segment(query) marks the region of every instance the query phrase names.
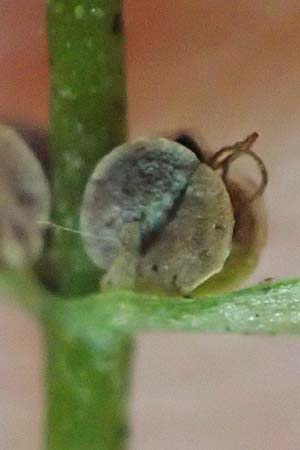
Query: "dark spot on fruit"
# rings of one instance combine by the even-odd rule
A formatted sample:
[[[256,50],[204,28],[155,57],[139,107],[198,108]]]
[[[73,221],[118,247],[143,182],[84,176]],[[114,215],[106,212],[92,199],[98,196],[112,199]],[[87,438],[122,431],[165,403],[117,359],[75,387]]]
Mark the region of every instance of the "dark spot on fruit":
[[[24,227],[18,223],[17,222],[13,222],[11,226],[12,227],[12,231],[14,235],[17,239],[17,240],[22,241],[26,238],[27,235]]]
[[[19,202],[22,206],[31,207],[35,205],[36,199],[33,194],[24,191],[20,191],[17,193],[17,197],[19,201]]]
[[[107,217],[107,219],[104,224],[106,225],[104,226],[111,227],[114,225],[116,218],[109,217],[108,219]]]
[[[152,269],[154,272],[158,272],[158,266],[157,265],[153,265],[152,268]]]

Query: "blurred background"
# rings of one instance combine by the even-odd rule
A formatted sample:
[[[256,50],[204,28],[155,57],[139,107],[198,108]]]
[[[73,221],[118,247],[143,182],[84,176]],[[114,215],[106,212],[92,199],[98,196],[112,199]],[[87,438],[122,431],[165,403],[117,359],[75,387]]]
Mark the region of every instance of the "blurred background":
[[[125,0],[128,47],[127,53],[130,133],[132,137],[181,129],[192,130],[212,151],[236,141],[257,130],[261,136],[255,148],[268,166],[270,181],[266,194],[269,226],[268,242],[256,270],[246,284],[260,281],[267,277],[279,278],[296,276],[300,274],[299,178],[300,154],[300,26],[300,9],[298,0],[226,0],[166,0]],[[270,338],[242,336],[185,335],[168,333],[138,336],[131,410],[133,431],[130,450],[217,450],[294,450],[300,447],[300,357],[300,340],[292,338]],[[48,127],[47,61],[44,0],[0,0],[0,120]],[[42,440],[43,402],[42,368],[43,340],[37,324],[29,317],[10,307],[0,305],[0,450],[40,450]]]

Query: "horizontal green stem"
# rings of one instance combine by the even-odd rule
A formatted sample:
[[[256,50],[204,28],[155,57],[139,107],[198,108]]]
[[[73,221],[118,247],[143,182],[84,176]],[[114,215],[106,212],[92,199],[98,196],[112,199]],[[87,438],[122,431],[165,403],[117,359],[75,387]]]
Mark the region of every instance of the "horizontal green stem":
[[[218,296],[208,296],[200,298],[182,298],[154,296],[123,291],[119,292],[110,292],[93,295],[81,300],[77,299],[67,302],[53,301],[47,310],[47,320],[53,321],[66,332],[71,340],[73,336],[80,335],[91,341],[101,335],[112,332],[130,334],[148,330],[155,330],[207,332],[228,332],[250,334],[300,334],[300,279],[276,283],[259,285],[252,288]]]

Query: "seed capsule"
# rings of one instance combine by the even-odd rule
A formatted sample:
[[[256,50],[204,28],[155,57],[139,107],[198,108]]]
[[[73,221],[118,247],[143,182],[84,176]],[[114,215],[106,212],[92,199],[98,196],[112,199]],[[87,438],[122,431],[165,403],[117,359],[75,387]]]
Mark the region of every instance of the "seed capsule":
[[[192,151],[176,142],[161,138],[138,141],[118,147],[100,161],[88,183],[84,197],[81,214],[81,229],[86,250],[95,263],[107,272],[101,286],[126,287],[137,287],[176,293],[188,294],[213,275],[221,270],[231,250],[234,221],[232,205],[225,185],[220,176],[205,163],[201,162]]]

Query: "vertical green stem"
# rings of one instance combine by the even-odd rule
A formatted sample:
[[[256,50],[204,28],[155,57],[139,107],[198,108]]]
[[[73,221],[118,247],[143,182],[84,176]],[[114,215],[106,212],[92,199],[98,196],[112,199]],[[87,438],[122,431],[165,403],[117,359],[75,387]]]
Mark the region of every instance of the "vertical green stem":
[[[54,187],[54,221],[66,227],[78,228],[80,205],[86,183],[98,160],[115,146],[125,140],[125,113],[126,95],[124,69],[124,42],[120,17],[121,11],[121,0],[48,0],[48,25],[50,64],[51,97],[50,122],[51,139],[55,162]],[[99,275],[88,259],[82,247],[80,237],[63,231],[56,233],[56,250],[58,254],[58,263],[61,268],[61,287],[66,294],[79,294],[97,289]]]
[[[79,224],[79,211],[85,185],[98,160],[125,138],[125,103],[126,97],[123,55],[124,51],[121,17],[121,0],[48,0],[48,25],[51,93],[50,126],[52,149],[54,157],[54,221],[60,225],[77,229]],[[99,330],[92,340],[84,335],[72,336],[66,332],[65,323],[55,316],[51,317],[51,308],[48,308],[46,320],[48,343],[48,389],[47,450],[122,450],[126,442],[127,398],[131,340],[128,336]],[[68,296],[98,290],[99,274],[87,258],[78,235],[64,232],[56,232],[54,247],[62,293]]]
[[[83,329],[80,335],[76,331],[78,324],[66,326],[66,318],[52,317],[47,316],[48,343],[48,415],[47,450],[125,450],[128,435],[127,422],[128,388],[130,370],[131,348],[131,339],[114,330],[96,330],[95,334]]]

